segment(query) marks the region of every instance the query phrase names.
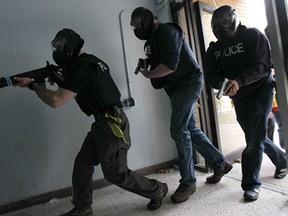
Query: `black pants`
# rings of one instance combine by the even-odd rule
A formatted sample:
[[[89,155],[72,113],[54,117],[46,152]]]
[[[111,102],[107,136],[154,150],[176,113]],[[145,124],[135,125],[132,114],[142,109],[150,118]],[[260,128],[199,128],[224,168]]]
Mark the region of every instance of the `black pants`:
[[[263,152],[265,152],[277,169],[282,169],[287,167],[286,156],[284,152],[279,148],[266,136],[268,119],[269,114],[272,108],[273,93],[272,86],[267,85],[264,89],[264,87],[256,93],[254,93],[244,99],[234,102],[237,119],[241,127],[245,134],[246,143],[246,147],[242,153],[242,182],[241,186],[244,191],[252,189],[261,186],[260,171],[261,166],[263,157]]]
[[[122,139],[115,136],[108,125],[107,121],[103,120],[97,121],[92,124],[91,130],[86,137],[80,151],[75,160],[72,180],[73,186],[73,204],[80,209],[85,209],[91,207],[92,203],[92,176],[94,172],[94,166],[100,164],[102,168],[103,173],[106,180],[126,190],[150,199],[154,199],[161,196],[160,182],[152,179],[149,179],[130,170],[127,165],[127,152],[130,147],[131,143],[129,131],[129,122],[124,112],[122,111],[121,117],[123,121],[121,127],[129,144],[124,143]]]

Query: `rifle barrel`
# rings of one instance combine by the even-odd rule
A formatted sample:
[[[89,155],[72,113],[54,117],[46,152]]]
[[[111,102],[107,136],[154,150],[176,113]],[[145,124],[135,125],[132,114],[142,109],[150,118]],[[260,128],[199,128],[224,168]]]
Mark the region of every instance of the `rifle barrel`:
[[[10,86],[16,83],[16,82],[14,79],[14,77],[22,77],[33,78],[37,81],[43,80],[48,77],[52,73],[50,72],[57,71],[58,69],[58,67],[54,65],[50,65],[48,64],[47,66],[29,71],[14,75],[0,78],[0,88],[7,87],[5,86]]]

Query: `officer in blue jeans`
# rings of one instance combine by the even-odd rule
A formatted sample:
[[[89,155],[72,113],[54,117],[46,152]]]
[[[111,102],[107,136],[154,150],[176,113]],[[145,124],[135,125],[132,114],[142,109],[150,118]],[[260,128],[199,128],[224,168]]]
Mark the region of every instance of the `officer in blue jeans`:
[[[253,201],[258,199],[260,190],[261,182],[259,178],[261,165],[264,151],[268,156],[276,167],[276,172],[284,170],[286,176],[286,160],[285,153],[270,140],[266,136],[268,117],[271,110],[273,95],[273,86],[271,71],[271,59],[269,43],[265,35],[255,28],[248,28],[240,23],[237,13],[232,7],[225,5],[215,10],[213,14],[211,23],[213,32],[218,40],[210,43],[207,53],[205,76],[208,82],[213,88],[218,89],[225,78],[230,79],[225,90],[225,94],[231,98],[234,102],[237,120],[245,134],[246,142],[246,147],[242,154],[242,182],[241,186],[244,191],[244,198],[249,201]]]
[[[134,34],[138,39],[146,41],[144,49],[147,57],[144,62],[144,66],[140,71],[144,77],[149,78],[154,88],[159,89],[164,88],[171,101],[171,106],[172,110],[170,128],[171,136],[175,141],[178,153],[178,161],[181,175],[180,184],[174,194],[172,194],[171,199],[174,203],[178,203],[186,201],[196,191],[196,181],[192,153],[194,147],[205,159],[209,165],[214,170],[214,174],[206,179],[207,183],[216,183],[220,181],[222,177],[232,169],[232,165],[227,160],[213,145],[204,133],[197,126],[195,114],[195,108],[203,87],[203,74],[190,47],[185,39],[183,31],[177,24],[167,23],[161,23],[155,18],[151,11],[143,7],[138,7],[132,12],[130,25],[134,28]]]

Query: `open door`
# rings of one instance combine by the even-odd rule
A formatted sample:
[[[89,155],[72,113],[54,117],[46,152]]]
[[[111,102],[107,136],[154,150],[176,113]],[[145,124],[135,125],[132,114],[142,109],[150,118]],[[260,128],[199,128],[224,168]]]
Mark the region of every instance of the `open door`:
[[[203,93],[209,107],[204,107],[214,114],[215,122],[215,126],[210,129],[215,131],[213,132],[217,138],[218,147],[225,156],[232,162],[239,159],[241,156],[241,154],[246,145],[245,137],[243,132],[236,119],[236,116],[234,108],[230,98],[225,96],[220,99],[216,99],[217,90],[212,89],[206,83],[206,91]],[[208,47],[210,42],[216,40],[211,28],[211,21],[213,12],[216,8],[202,2],[197,1],[193,4],[193,8],[195,13],[196,21],[196,29],[199,43],[200,43],[199,49],[202,60],[203,66],[203,70],[205,70],[205,65],[209,64],[209,62],[205,62],[205,53]]]
[[[244,134],[237,121],[236,120],[236,114],[230,99],[228,97],[224,97],[220,100],[216,99],[216,95],[217,91],[212,89],[206,84],[203,90],[202,95],[199,101],[199,106],[197,114],[199,126],[217,148],[232,162],[239,159],[246,144]],[[203,71],[205,70],[205,65],[210,63],[205,61],[205,54],[210,42],[216,39],[211,29],[211,21],[213,12],[216,8],[205,3],[197,1],[193,3],[191,0],[185,0],[181,3],[171,5],[173,22],[178,22],[182,27],[191,46]],[[205,161],[199,154],[195,153],[195,164],[205,168],[207,171],[207,166],[204,165]]]

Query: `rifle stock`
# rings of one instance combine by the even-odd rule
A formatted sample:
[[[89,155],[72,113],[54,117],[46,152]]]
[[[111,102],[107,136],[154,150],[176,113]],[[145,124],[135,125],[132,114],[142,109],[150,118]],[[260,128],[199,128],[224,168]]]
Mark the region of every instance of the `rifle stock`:
[[[1,88],[15,84],[16,82],[14,79],[14,77],[25,77],[33,79],[37,82],[40,83],[44,83],[46,78],[50,78],[51,80],[59,85],[60,84],[64,81],[64,79],[63,75],[59,72],[60,68],[57,66],[50,64],[47,60],[47,65],[44,67],[33,70],[18,74],[6,77],[1,77],[0,80],[0,88]]]

